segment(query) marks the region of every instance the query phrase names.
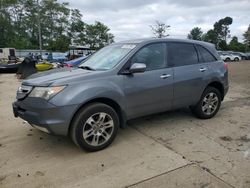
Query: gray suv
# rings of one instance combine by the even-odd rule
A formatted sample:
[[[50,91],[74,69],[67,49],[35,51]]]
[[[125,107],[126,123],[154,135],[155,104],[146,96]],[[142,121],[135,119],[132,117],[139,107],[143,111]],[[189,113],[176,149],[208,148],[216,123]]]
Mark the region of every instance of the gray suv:
[[[188,40],[166,39],[148,39],[146,40],[134,40],[116,43],[110,45],[101,49],[82,63],[78,68],[65,68],[35,74],[23,81],[17,92],[17,99],[13,104],[13,109],[15,117],[19,117],[25,120],[38,129],[48,133],[60,135],[69,135],[77,146],[90,151],[95,151],[100,150],[108,146],[114,139],[120,126],[125,127],[127,120],[151,114],[186,107],[190,107],[191,111],[199,118],[206,119],[213,117],[218,111],[221,103],[228,90],[228,72],[227,65],[220,59],[213,44],[203,42]]]

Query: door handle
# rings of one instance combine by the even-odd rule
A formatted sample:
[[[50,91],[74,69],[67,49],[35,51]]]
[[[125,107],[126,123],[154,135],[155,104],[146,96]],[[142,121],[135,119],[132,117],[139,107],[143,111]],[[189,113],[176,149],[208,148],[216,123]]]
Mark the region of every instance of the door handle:
[[[208,69],[206,68],[200,68],[200,70],[199,68],[200,72],[204,72]]]
[[[164,74],[160,76],[160,78],[165,79],[171,77],[171,75],[169,74]]]

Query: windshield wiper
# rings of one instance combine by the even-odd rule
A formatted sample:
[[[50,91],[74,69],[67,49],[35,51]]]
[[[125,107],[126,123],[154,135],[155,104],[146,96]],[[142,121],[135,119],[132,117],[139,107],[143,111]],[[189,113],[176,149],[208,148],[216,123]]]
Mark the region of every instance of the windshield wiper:
[[[87,66],[78,66],[78,68],[89,70],[95,71],[95,69],[91,67]]]

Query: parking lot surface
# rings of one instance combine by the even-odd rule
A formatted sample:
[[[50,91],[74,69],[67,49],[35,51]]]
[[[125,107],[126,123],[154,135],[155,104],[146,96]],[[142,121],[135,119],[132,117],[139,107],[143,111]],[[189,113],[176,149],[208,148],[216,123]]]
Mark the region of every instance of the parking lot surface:
[[[11,105],[15,98],[16,90],[20,83],[13,74],[0,74],[0,187],[100,187],[191,187],[231,187],[250,188],[250,61],[236,62],[229,63],[230,90],[224,101],[218,114],[213,119],[205,120],[200,120],[194,117],[188,109],[184,109],[149,116],[129,121],[127,128],[120,130],[114,143],[106,149],[98,152],[91,153],[79,150],[68,138],[48,135],[35,129],[19,118],[14,118]]]

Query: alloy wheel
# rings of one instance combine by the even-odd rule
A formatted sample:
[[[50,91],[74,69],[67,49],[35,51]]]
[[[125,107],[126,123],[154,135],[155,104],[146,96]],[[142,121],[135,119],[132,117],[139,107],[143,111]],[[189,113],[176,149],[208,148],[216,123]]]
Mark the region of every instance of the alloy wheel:
[[[217,95],[216,94],[216,93],[211,92],[207,94],[204,98],[202,102],[202,110],[206,115],[210,115],[214,113],[216,110],[217,109],[219,100]]]
[[[83,127],[83,138],[89,145],[94,146],[99,146],[105,144],[111,137],[114,130],[114,121],[110,115],[106,113],[102,112],[100,112],[94,114],[88,118]]]

